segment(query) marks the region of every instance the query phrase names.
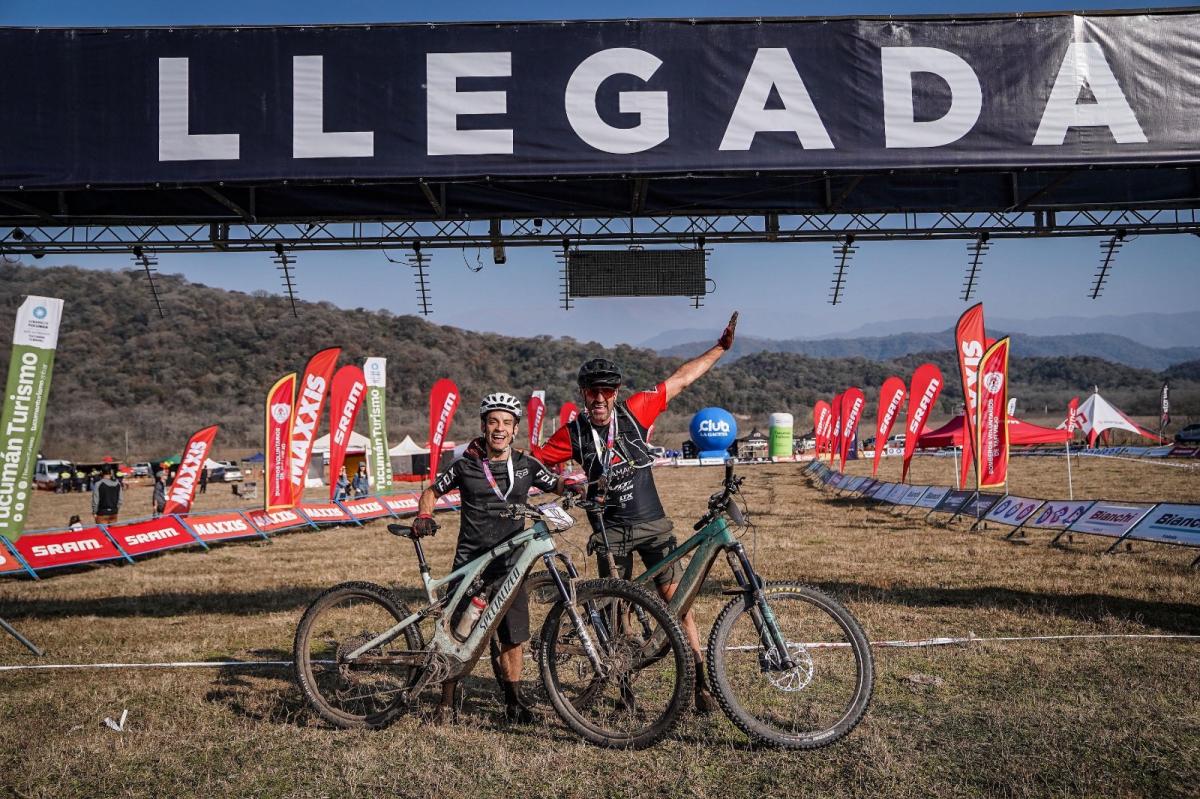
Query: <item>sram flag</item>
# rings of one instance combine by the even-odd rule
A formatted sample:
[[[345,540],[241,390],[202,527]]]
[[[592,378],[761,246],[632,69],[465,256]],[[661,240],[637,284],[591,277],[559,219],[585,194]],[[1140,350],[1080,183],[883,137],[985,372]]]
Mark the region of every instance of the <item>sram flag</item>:
[[[545,414],[545,390],[538,390],[533,392],[528,402],[526,411],[528,420],[530,452],[534,451],[541,446],[541,437]]]
[[[330,412],[330,425],[329,476],[330,500],[335,499],[337,492],[337,477],[344,462],[347,449],[356,419],[361,409],[366,392],[366,380],[362,369],[355,365],[347,365],[340,368],[334,376],[332,382]],[[387,458],[386,449],[383,457]]]
[[[162,515],[168,515],[189,512],[200,481],[200,475],[210,454],[213,441],[218,430],[218,425],[212,425],[198,431],[191,436],[183,452],[175,478],[167,490],[167,500]]]
[[[865,399],[862,390],[856,387],[852,387],[842,394],[842,431],[839,444],[839,458],[841,467],[844,471],[846,459],[851,447],[851,442],[856,440],[857,427],[865,404]]]
[[[453,417],[459,401],[459,391],[455,383],[446,377],[435,382],[430,394],[430,432],[428,441],[430,469],[429,473],[430,479],[435,479],[438,473],[438,467],[442,446],[451,425]]]
[[[329,348],[319,352],[310,358],[298,388],[298,393],[289,444],[291,449],[290,477],[293,504],[301,501],[316,434],[327,396],[333,370],[340,353],[340,348]]]
[[[1069,403],[1067,409],[1067,415],[1064,425],[1067,432],[1072,434],[1081,427],[1078,411],[1079,397],[1075,396]]]
[[[33,473],[43,432],[43,424],[64,300],[30,295],[17,310],[12,348],[0,424],[3,452],[0,462],[0,534],[15,542],[23,530],[30,500]]]
[[[906,415],[905,442],[902,470],[902,482],[906,481],[911,459],[929,417],[943,388],[944,380],[940,370],[935,364],[925,363],[916,369],[910,382],[909,401]]]
[[[559,414],[559,427],[565,426],[574,420],[578,415],[578,408],[573,402],[567,401],[561,408]]]
[[[819,457],[823,450],[831,425],[831,411],[830,404],[823,400],[814,403],[813,416],[813,422],[815,457]]]
[[[987,346],[982,302],[966,310],[958,321],[955,331],[956,351],[964,397],[965,431],[959,485],[966,485],[966,479],[971,463],[976,463],[978,473],[977,459],[972,450],[977,437],[975,426],[977,422],[979,364]]]
[[[386,429],[386,358],[378,357],[365,358],[363,369],[367,390],[366,401],[368,436],[370,443],[370,469],[374,481],[376,493],[391,492],[393,484],[393,478]]]
[[[295,408],[295,390],[297,379],[296,373],[292,372],[279,379],[267,393],[265,409],[265,459],[264,472],[265,488],[264,492],[265,508],[267,512],[294,507],[290,470],[291,456],[290,438]]]
[[[992,344],[984,354],[979,367],[979,399],[977,407],[975,450],[977,454],[977,486],[978,490],[1005,486],[1007,479],[1007,470],[1009,455],[1009,437],[1007,407],[1009,338],[1005,337]]]
[[[885,380],[880,391],[877,418],[872,476],[877,473],[881,456],[886,446],[892,428],[899,415],[904,399],[906,391],[904,381],[895,375]]]

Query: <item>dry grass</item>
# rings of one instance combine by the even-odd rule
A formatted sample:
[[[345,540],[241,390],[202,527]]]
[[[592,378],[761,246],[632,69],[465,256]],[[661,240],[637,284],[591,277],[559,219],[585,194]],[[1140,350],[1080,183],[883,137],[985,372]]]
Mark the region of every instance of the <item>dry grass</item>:
[[[536,729],[505,728],[486,665],[471,683],[465,722],[453,728],[434,728],[408,717],[381,733],[346,733],[325,728],[307,712],[286,670],[122,671],[0,674],[0,782],[16,796],[168,795],[343,796],[783,796],[1188,796],[1200,780],[1200,650],[1187,643],[1119,641],[1064,644],[1034,643],[917,650],[878,649],[876,696],[866,721],[842,744],[813,754],[755,751],[724,717],[687,719],[667,742],[641,754],[603,751],[578,743],[552,716]],[[1186,569],[1194,552],[1149,545],[1106,558],[1101,539],[1079,539],[1069,551],[1046,547],[1049,535],[1033,532],[1028,545],[1003,543],[1000,530],[971,534],[822,494],[804,484],[797,465],[745,469],[757,533],[746,539],[767,578],[809,581],[841,597],[859,615],[872,638],[1098,632],[1200,634],[1199,575]],[[136,565],[91,567],[39,583],[12,580],[0,584],[0,614],[48,650],[49,662],[288,659],[296,621],[320,589],[341,580],[364,579],[411,588],[419,584],[411,550],[376,523],[366,528],[282,535],[272,543],[245,543],[153,557]],[[1137,499],[1196,500],[1200,475],[1189,469],[1077,460],[1076,495]],[[667,509],[683,532],[720,479],[718,468],[657,471]],[[1013,493],[1066,496],[1062,459],[1023,459],[1015,463]],[[59,524],[85,500],[42,495],[33,509],[38,526]],[[434,564],[448,565],[457,525],[452,514],[429,549]],[[918,459],[915,480],[949,482],[950,460]],[[712,585],[698,607],[703,635],[724,599]],[[6,663],[34,662],[9,638],[1,637],[0,652]],[[127,732],[118,735],[99,723],[128,707]],[[201,502],[207,508],[230,504],[215,486]],[[577,526],[565,546],[583,566]],[[940,677],[941,685],[918,685],[908,678],[918,674]]]

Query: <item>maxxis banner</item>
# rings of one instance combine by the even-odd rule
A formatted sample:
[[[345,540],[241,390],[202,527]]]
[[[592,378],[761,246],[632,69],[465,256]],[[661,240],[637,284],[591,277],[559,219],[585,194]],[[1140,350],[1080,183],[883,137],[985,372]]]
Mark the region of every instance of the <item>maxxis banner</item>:
[[[299,503],[303,496],[313,446],[328,393],[332,374],[341,350],[337,347],[323,350],[311,357],[299,385],[289,443],[291,450],[290,477],[293,503]]]
[[[363,370],[355,365],[347,365],[340,368],[333,377],[331,395],[330,410],[329,487],[331,500],[336,498],[338,476],[345,459],[346,452],[357,417],[362,407],[366,392],[366,383]]]
[[[212,425],[196,432],[189,439],[183,451],[175,478],[167,489],[167,500],[163,512],[164,517],[174,514],[185,514],[189,512],[200,482],[200,476],[210,455],[218,426]]]
[[[0,429],[3,433],[3,458],[0,462],[0,534],[14,542],[23,531],[32,487],[32,476],[40,445],[64,300],[30,295],[26,298],[17,312]]]
[[[978,384],[979,392],[975,430],[975,451],[977,455],[977,488],[981,490],[987,488],[1001,487],[1006,484],[1010,442],[1007,411],[1008,391],[1008,359],[1010,338],[1004,337],[987,349],[980,363]]]
[[[378,357],[365,358],[363,369],[367,390],[366,402],[367,414],[368,438],[370,442],[370,467],[376,493],[385,493],[393,490],[393,478],[387,436],[386,413],[386,358]]]

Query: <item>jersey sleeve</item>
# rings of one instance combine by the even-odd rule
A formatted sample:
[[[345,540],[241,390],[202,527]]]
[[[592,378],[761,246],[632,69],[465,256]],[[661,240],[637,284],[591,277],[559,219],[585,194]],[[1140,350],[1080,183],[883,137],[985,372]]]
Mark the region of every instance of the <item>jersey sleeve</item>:
[[[555,465],[570,460],[573,456],[568,427],[562,426],[554,433],[544,447],[533,448],[531,453],[535,459],[546,465]]]
[[[531,471],[532,485],[544,491],[552,492],[557,488],[558,482],[557,476],[551,472],[535,457],[530,456],[529,459]]]
[[[439,497],[456,488],[460,488],[461,472],[461,467],[462,459],[460,458],[452,463],[436,480],[431,487]]]
[[[657,418],[668,406],[667,394],[665,383],[659,383],[654,388],[634,394],[628,399],[626,405],[632,415],[644,427],[650,427]]]

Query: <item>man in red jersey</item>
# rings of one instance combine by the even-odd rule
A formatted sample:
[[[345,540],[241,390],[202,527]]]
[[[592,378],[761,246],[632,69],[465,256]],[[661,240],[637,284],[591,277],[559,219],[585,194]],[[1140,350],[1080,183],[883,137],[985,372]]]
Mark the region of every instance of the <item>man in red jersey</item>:
[[[610,576],[604,544],[605,532],[620,577],[630,579],[636,552],[647,570],[656,565],[676,546],[671,519],[666,518],[652,475],[653,456],[646,438],[649,429],[661,412],[688,386],[709,371],[733,345],[737,318],[736,311],[714,347],[684,364],[657,386],[618,402],[622,376],[616,364],[600,357],[584,363],[578,372],[578,383],[585,407],[573,422],[561,427],[535,455],[547,466],[573,459],[581,464],[589,482],[588,499],[603,498],[604,512],[589,512],[593,532],[588,546],[597,552],[600,576]],[[689,611],[681,620],[696,660],[696,707],[704,713],[717,709],[706,687],[699,638],[693,614]],[[677,589],[682,570],[677,564],[656,576],[656,587],[668,601]]]

